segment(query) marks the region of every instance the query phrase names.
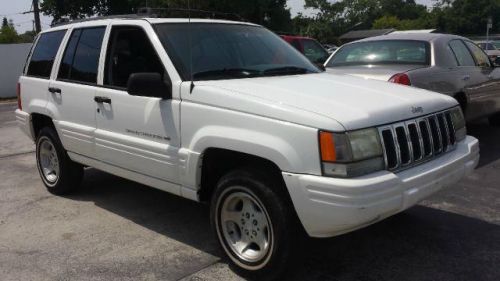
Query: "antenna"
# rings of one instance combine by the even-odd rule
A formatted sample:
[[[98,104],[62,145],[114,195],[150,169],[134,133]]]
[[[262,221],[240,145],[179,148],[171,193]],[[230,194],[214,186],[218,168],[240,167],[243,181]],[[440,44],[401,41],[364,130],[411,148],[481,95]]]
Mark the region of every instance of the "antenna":
[[[190,81],[191,79],[190,86],[190,93],[191,95],[194,88],[194,84],[193,79],[194,81],[193,67],[193,63],[192,44],[192,38],[191,17],[191,13],[190,0],[188,0],[188,31],[189,41],[189,45],[190,73]]]

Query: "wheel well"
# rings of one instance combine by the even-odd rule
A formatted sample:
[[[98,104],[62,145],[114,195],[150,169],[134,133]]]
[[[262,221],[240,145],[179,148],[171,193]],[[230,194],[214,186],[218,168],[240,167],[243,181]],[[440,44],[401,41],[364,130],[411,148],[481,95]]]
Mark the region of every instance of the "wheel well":
[[[34,114],[31,114],[31,119],[34,136],[35,140],[37,138],[42,128],[46,127],[50,127],[55,129],[55,127],[53,123],[51,118],[45,115],[40,114],[36,113],[32,113]]]
[[[461,92],[456,94],[455,93],[454,97],[458,102],[464,114],[465,114],[467,106],[467,98],[465,94],[466,93]]]
[[[220,178],[232,170],[244,168],[256,168],[264,171],[270,176],[282,182],[282,187],[286,187],[282,178],[281,171],[277,165],[268,159],[248,154],[230,150],[215,148],[208,148],[203,154],[202,158],[201,181],[201,187],[199,193],[200,201],[205,202],[209,202],[216,185]]]

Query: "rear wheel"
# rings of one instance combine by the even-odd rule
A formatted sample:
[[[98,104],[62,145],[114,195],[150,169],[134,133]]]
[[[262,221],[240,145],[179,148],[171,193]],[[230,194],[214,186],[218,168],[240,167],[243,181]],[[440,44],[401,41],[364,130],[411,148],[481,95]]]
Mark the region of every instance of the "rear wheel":
[[[286,199],[287,195],[282,192],[281,181],[271,179],[257,171],[250,171],[240,170],[229,173],[220,180],[212,197],[211,212],[211,219],[213,228],[221,246],[237,270],[245,276],[259,280],[274,280],[283,274],[285,270],[296,258],[295,254],[301,243],[295,243],[300,238],[296,219],[292,207]]]
[[[36,150],[37,166],[43,182],[49,192],[58,195],[66,194],[74,190],[80,185],[83,175],[83,168],[81,165],[74,162],[69,158],[60,141],[55,130],[49,127],[44,127],[38,135],[36,143]]]

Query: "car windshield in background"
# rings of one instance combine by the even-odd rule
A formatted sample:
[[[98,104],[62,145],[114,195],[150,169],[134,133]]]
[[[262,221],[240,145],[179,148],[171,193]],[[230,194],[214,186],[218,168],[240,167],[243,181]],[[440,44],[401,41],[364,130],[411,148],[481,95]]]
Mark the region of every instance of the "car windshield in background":
[[[275,34],[262,27],[238,24],[195,23],[166,23],[154,25],[157,33],[166,50],[184,81],[191,79],[191,65],[193,69],[193,80],[207,80],[230,79],[314,73],[321,72],[318,68],[290,45]]]
[[[430,60],[429,49],[429,44],[423,41],[403,40],[384,40],[380,41],[371,41],[355,43],[347,45],[341,48],[329,62],[327,67],[358,65],[394,64],[411,64],[428,65]]]
[[[328,59],[329,55],[327,51],[316,41],[311,39],[302,39],[302,43],[304,51],[304,55],[312,61],[316,63],[320,63],[322,64]]]
[[[494,44],[490,43],[478,43],[478,45],[481,49],[486,50],[497,50],[497,49]]]

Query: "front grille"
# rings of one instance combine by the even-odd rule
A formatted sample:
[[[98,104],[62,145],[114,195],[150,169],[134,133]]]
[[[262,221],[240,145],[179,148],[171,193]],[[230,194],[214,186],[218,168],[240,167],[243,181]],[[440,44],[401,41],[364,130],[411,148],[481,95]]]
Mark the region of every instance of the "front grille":
[[[393,171],[402,170],[432,159],[455,148],[456,143],[455,130],[449,110],[415,119],[384,126],[379,128],[380,137],[383,145],[386,169]]]

